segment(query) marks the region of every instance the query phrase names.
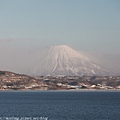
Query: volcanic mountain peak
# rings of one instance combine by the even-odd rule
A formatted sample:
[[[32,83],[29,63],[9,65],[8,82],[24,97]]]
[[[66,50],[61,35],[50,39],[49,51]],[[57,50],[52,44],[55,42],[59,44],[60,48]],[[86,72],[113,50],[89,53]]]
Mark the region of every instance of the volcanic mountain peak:
[[[42,58],[43,59],[39,59],[39,63],[34,67],[33,71],[35,75],[71,75],[69,76],[78,75],[105,75],[110,73],[108,71],[103,69],[98,65],[93,62],[88,58],[82,54],[73,49],[66,45],[59,45],[57,46],[51,46],[48,51],[44,55]]]
[[[54,55],[59,55],[59,57],[68,57],[77,58],[90,60],[88,58],[78,52],[66,45],[60,45],[56,46],[51,46],[49,52],[50,55],[52,53]]]

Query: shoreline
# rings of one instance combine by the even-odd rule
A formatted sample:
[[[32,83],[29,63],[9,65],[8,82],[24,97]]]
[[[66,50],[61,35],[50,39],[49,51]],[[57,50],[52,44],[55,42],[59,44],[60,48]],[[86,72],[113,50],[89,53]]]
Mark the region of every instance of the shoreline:
[[[81,90],[0,90],[0,92],[120,92],[120,89],[111,89],[107,90],[109,89],[105,90],[91,89],[85,89]]]

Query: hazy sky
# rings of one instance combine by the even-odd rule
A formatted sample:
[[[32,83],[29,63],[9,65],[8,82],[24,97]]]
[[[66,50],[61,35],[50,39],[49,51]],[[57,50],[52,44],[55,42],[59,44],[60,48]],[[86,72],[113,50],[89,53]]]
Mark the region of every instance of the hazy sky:
[[[77,49],[84,51],[97,52],[117,54],[120,54],[120,0],[0,0],[0,50],[14,50],[14,46],[15,47],[22,49],[44,46],[63,44],[67,44]]]

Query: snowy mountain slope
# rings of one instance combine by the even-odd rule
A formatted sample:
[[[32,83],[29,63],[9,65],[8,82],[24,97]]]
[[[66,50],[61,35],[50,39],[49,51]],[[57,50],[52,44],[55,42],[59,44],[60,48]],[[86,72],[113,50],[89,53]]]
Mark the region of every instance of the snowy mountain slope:
[[[120,63],[119,65],[120,61],[120,56],[118,53],[117,55],[113,54],[107,54],[93,53],[89,53],[86,52],[82,53],[86,55],[85,56],[89,57],[91,60],[107,68],[108,68],[113,71],[118,75],[120,75]]]
[[[68,46],[66,45],[59,45],[57,46],[53,46],[46,50],[42,56],[40,55],[35,63],[37,64],[35,66],[34,64],[32,71],[30,72],[34,75],[71,75],[69,76],[78,75],[108,75],[110,74],[109,71],[106,70],[102,68],[98,65],[93,62],[88,58],[82,54],[74,50]]]

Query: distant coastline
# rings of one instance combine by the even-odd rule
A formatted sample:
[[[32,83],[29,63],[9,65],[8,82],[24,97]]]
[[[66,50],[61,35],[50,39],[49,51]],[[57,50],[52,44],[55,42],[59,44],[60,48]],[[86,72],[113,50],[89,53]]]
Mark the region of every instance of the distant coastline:
[[[63,91],[99,91],[111,91],[111,90],[115,91],[115,90],[119,91],[120,89],[120,76],[40,76],[34,77],[26,75],[21,74],[17,74],[12,72],[5,71],[1,71],[0,74],[0,90],[4,91],[7,90],[17,90],[25,91],[34,90],[47,91],[51,90],[56,91],[56,90]]]

